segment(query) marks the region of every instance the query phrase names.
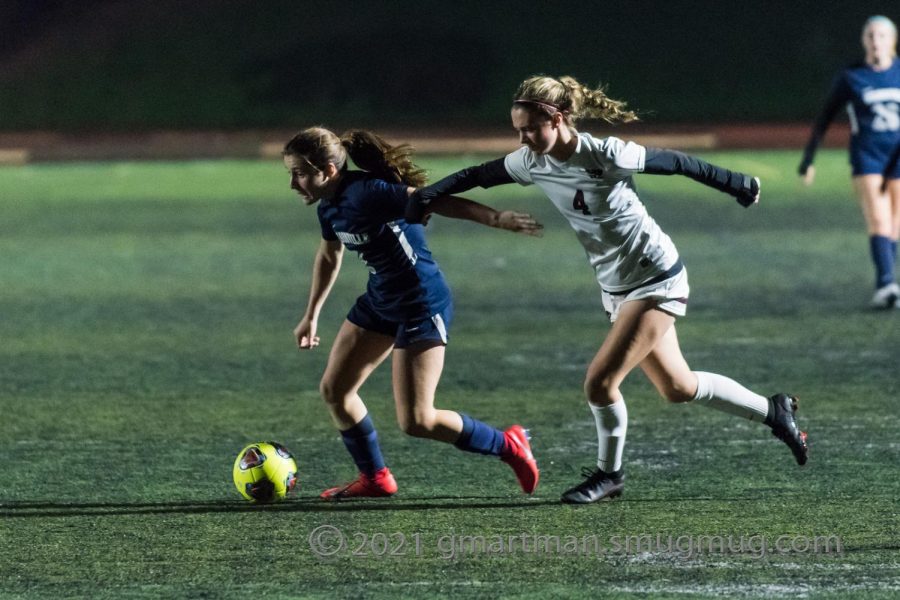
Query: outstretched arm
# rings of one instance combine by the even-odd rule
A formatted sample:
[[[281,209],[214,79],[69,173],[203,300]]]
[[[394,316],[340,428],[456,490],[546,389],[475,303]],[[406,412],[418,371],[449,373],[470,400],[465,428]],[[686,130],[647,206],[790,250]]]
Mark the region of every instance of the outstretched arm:
[[[461,170],[446,177],[431,185],[421,188],[411,195],[407,203],[405,214],[406,222],[415,223],[422,222],[428,210],[428,205],[439,197],[467,191],[476,187],[487,188],[514,182],[513,178],[508,174],[504,165],[504,158],[501,158]]]
[[[679,174],[687,176],[704,184],[734,196],[742,206],[747,207],[759,201],[760,184],[759,179],[736,171],[731,171],[678,151],[647,147],[644,169],[644,173],[666,175]]]
[[[427,207],[427,212],[447,217],[468,220],[488,226],[533,236],[540,236],[544,226],[534,219],[530,214],[511,211],[498,211],[488,206],[461,197],[444,195],[437,198],[429,203]]]
[[[338,241],[322,239],[314,260],[308,305],[304,314],[298,324],[294,329],[294,335],[299,349],[311,349],[319,345],[320,338],[317,334],[317,322],[323,305],[336,279],[340,269],[343,253],[343,245]]]
[[[836,114],[847,102],[850,96],[849,90],[843,76],[839,76],[833,85],[824,108],[815,120],[798,169],[798,174],[802,177],[805,184],[809,185],[813,182],[815,175],[815,170],[813,166],[813,161],[819,145]]]

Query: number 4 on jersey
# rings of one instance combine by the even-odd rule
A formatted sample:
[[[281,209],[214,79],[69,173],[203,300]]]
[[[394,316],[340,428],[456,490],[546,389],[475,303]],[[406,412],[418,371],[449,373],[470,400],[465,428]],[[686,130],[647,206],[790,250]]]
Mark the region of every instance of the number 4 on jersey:
[[[582,212],[582,214],[587,215],[591,214],[586,203],[584,198],[584,194],[582,190],[578,190],[575,195],[572,206],[573,210],[577,210]]]

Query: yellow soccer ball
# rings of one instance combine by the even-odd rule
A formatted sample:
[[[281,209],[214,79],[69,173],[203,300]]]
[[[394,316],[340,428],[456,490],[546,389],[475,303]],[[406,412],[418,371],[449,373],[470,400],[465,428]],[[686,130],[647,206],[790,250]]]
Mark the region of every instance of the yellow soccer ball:
[[[266,503],[279,501],[285,498],[297,485],[297,464],[290,452],[283,445],[271,441],[250,444],[241,450],[233,465],[233,479],[238,491],[246,500],[257,503]]]

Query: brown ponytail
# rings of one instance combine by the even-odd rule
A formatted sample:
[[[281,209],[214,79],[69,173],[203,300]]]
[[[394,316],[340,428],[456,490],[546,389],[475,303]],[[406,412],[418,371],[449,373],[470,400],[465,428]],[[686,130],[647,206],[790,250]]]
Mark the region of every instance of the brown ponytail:
[[[380,178],[393,183],[402,183],[414,187],[423,186],[427,180],[425,171],[417,166],[411,161],[412,147],[407,144],[392,146],[375,134],[364,130],[351,130],[346,132],[339,138],[331,131],[322,127],[312,127],[303,130],[297,134],[285,145],[282,154],[286,156],[302,156],[314,167],[319,170],[324,170],[328,163],[332,163],[340,170],[346,170],[348,156],[352,159],[356,166]]]
[[[413,187],[423,186],[427,180],[426,172],[411,161],[413,147],[407,144],[392,146],[379,136],[371,132],[363,130],[349,130],[341,136],[341,144],[358,167],[392,183],[404,183]]]

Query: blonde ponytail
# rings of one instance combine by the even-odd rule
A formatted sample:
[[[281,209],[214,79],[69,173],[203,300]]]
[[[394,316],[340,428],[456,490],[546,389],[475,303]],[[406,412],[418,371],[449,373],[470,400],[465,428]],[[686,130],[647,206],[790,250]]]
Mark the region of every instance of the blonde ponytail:
[[[562,113],[568,125],[572,126],[578,120],[582,118],[602,119],[610,123],[635,121],[640,119],[635,112],[627,110],[625,101],[614,100],[606,95],[603,87],[591,88],[582,84],[572,77],[564,76],[558,79],[546,76],[534,76],[521,83],[514,99],[515,104],[529,105],[550,116],[555,112]]]

